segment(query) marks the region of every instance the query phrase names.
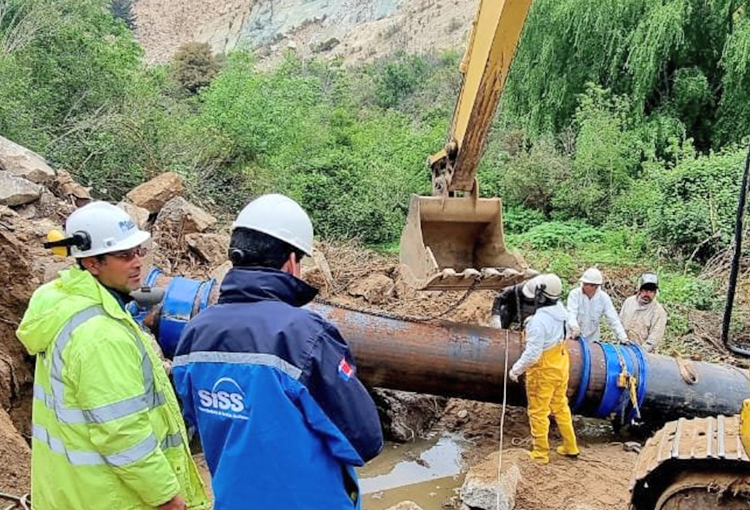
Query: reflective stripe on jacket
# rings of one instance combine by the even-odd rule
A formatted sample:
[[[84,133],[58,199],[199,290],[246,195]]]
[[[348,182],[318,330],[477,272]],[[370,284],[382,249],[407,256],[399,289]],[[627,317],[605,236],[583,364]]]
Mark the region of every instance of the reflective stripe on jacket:
[[[357,368],[348,346],[335,327],[316,314],[301,307],[312,299],[317,291],[290,274],[271,269],[233,268],[223,280],[219,301],[193,318],[184,330],[176,351],[173,368],[175,385],[183,403],[186,419],[197,426],[211,475],[216,510],[260,509],[307,510],[352,510],[362,507],[355,468],[378,454],[384,444],[376,405],[357,376]]]
[[[152,509],[181,493],[191,508],[209,508],[205,490],[189,451],[184,425],[174,392],[148,337],[119,305],[114,297],[88,271],[73,268],[60,272],[60,278],[41,287],[34,294],[16,334],[30,354],[37,354],[32,415],[32,501],[36,510],[61,509],[121,510]]]

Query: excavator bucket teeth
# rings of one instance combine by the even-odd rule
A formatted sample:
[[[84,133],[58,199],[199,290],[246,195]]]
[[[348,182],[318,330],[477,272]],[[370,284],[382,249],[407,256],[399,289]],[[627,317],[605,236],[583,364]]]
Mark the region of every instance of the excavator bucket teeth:
[[[499,198],[486,199],[467,197],[427,197],[412,195],[406,225],[401,237],[400,258],[406,282],[410,287],[421,290],[501,289],[533,277],[538,273],[530,270],[519,254],[507,252],[504,241],[502,223],[502,205]]]

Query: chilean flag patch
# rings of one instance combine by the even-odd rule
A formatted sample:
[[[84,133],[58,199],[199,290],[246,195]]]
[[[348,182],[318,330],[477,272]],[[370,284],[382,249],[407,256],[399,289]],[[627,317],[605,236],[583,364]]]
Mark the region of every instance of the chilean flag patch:
[[[338,374],[342,379],[347,381],[353,376],[355,371],[353,367],[349,364],[345,358],[343,358],[338,365]]]

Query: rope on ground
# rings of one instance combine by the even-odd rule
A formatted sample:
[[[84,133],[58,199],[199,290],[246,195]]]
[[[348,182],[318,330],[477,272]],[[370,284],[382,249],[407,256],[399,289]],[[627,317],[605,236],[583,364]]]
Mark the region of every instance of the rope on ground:
[[[500,509],[500,497],[502,485],[501,484],[502,462],[504,431],[504,424],[506,411],[507,397],[508,362],[509,344],[509,330],[506,330],[505,341],[504,367],[503,386],[503,392],[501,416],[498,461],[496,500],[496,508]]]
[[[527,447],[531,446],[532,442],[532,438],[529,436],[522,438],[513,438],[511,441],[511,445],[515,447]]]
[[[25,494],[19,497],[11,494],[0,492],[0,499],[6,499],[14,502],[9,506],[4,508],[3,510],[11,510],[16,509],[19,505],[22,510],[30,510],[31,506],[29,500],[29,494]]]

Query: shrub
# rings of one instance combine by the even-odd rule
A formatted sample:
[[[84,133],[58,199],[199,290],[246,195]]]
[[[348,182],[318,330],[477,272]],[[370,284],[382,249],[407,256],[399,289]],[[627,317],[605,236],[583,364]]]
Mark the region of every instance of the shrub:
[[[733,233],[741,173],[746,153],[743,148],[683,159],[674,169],[661,173],[656,181],[662,196],[661,201],[654,205],[654,213],[650,222],[650,231],[655,238],[678,253],[689,255],[695,252],[696,260],[703,260],[730,244]]]
[[[208,43],[189,42],[181,45],[175,53],[173,61],[173,77],[182,87],[191,93],[195,93],[202,88],[208,86],[216,75],[218,71],[218,66],[210,46]]]

